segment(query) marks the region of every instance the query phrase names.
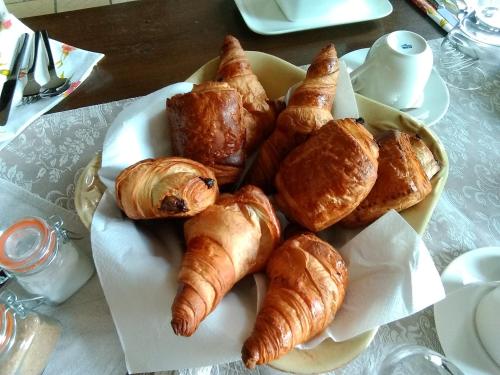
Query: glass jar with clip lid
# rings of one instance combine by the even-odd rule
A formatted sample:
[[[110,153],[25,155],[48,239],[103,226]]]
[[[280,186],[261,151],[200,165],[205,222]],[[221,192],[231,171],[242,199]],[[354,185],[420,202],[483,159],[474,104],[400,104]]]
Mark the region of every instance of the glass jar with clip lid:
[[[8,290],[0,293],[0,374],[17,375],[37,375],[42,373],[60,337],[61,327],[58,321],[28,309],[37,305],[43,297],[37,297],[25,300],[19,300],[15,294]]]
[[[0,236],[0,266],[7,274],[9,278],[13,277],[27,291],[32,294],[45,297],[45,303],[58,304],[64,301],[72,295],[89,280],[94,271],[93,265],[88,257],[76,248],[71,240],[71,233],[63,228],[63,221],[57,217],[51,217],[49,221],[36,217],[28,217],[18,221],[5,230]]]

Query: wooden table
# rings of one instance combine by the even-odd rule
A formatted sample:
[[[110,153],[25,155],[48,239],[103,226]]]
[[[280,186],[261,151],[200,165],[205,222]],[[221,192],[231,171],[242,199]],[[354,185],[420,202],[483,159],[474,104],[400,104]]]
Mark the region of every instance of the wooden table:
[[[418,33],[428,40],[443,36],[444,32],[408,0],[392,0],[393,12],[387,17],[377,20],[281,35],[267,36],[256,34],[247,27],[233,0],[142,0],[115,5],[23,19],[24,24],[33,29],[47,29],[51,37],[77,47],[102,53],[106,55],[89,78],[83,83],[76,94],[69,97],[50,112],[55,112],[132,97],[142,96],[174,82],[182,81],[203,64],[217,55],[225,35],[230,34],[236,36],[246,50],[256,50],[275,55],[297,65],[308,64],[320,48],[330,42],[335,42],[339,56],[356,49],[368,47],[380,36],[394,30],[405,29]]]

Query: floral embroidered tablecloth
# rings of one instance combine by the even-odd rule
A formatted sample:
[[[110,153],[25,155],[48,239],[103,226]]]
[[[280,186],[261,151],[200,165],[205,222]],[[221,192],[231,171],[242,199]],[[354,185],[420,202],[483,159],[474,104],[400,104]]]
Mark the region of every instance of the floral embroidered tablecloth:
[[[456,257],[473,249],[489,246],[500,246],[500,70],[483,69],[486,79],[479,76],[481,88],[473,90],[459,89],[450,85],[450,106],[446,115],[432,127],[446,148],[450,163],[450,173],[446,187],[425,234],[424,239],[440,272]],[[107,129],[120,111],[134,98],[110,103],[42,116],[31,125],[0,152],[0,177],[70,211],[74,211],[75,184],[81,171],[101,148]],[[111,318],[95,275],[90,284],[66,304],[46,310],[67,317],[63,324],[74,326],[65,327],[65,345],[59,345],[45,373],[49,374],[68,373],[102,373],[123,375],[126,371],[123,355],[114,330],[91,333],[105,335],[106,350],[95,344],[86,346],[85,341],[75,339],[95,329],[95,324],[110,327]],[[381,327],[369,348],[346,366],[331,373],[340,374],[361,373],[371,368],[394,346],[405,343],[418,344],[443,352],[436,333],[432,307],[404,319]],[[178,371],[183,374],[200,373],[206,374],[233,373],[278,373],[274,369],[263,366],[251,371],[244,368],[240,362],[215,367]],[[94,325],[86,324],[86,318],[80,318],[81,306],[90,301],[100,307],[88,318]],[[434,52],[435,61],[439,61],[441,39],[430,42]],[[73,345],[70,351],[66,345]]]

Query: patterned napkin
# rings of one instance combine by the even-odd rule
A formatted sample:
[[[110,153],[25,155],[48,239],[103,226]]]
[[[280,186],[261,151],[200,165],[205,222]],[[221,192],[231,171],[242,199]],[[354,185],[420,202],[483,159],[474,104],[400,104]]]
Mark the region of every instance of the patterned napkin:
[[[70,78],[72,85],[62,94],[55,97],[42,99],[30,104],[21,104],[22,91],[26,81],[26,73],[30,65],[31,58],[27,58],[22,64],[20,76],[21,82],[17,86],[13,106],[7,124],[0,128],[0,151],[11,140],[25,129],[31,122],[52,108],[75,90],[90,74],[93,68],[104,55],[80,49],[54,40],[49,40],[57,71],[60,77]],[[28,48],[32,46],[34,32],[27,27],[13,15],[0,9],[0,90],[2,89],[10,69],[16,44],[21,34],[27,32],[30,36]],[[48,81],[47,60],[41,39],[35,73],[35,79],[42,85]],[[27,56],[32,54],[31,49]]]

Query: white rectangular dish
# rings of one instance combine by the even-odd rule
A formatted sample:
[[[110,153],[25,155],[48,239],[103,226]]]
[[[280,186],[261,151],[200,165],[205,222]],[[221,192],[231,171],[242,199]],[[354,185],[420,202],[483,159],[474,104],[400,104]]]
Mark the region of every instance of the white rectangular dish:
[[[304,18],[293,22],[287,19],[276,2],[272,0],[234,0],[245,22],[250,29],[258,34],[269,35],[274,35],[332,26],[372,20],[382,18],[388,15],[392,12],[393,8],[391,4],[388,0],[352,0],[335,2],[327,13],[320,17],[312,18]]]

